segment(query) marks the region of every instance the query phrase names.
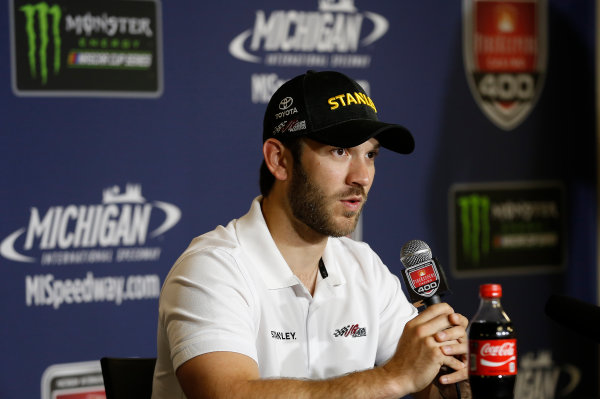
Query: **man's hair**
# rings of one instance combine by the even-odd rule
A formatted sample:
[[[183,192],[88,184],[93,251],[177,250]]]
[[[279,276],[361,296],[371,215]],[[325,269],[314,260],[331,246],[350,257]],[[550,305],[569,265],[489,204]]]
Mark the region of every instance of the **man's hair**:
[[[263,160],[260,167],[259,184],[261,193],[263,197],[269,194],[275,182],[275,178],[266,165],[265,161]],[[293,157],[294,165],[297,165],[300,161],[301,156],[302,152],[302,137],[295,137],[281,142],[285,147],[289,149]]]

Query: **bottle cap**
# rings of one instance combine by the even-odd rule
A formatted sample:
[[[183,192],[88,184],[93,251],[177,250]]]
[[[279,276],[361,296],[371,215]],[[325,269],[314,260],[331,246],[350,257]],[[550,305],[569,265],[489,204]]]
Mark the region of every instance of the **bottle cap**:
[[[484,285],[480,285],[480,289],[479,291],[480,297],[485,298],[498,298],[502,297],[502,288],[500,284],[482,284]]]

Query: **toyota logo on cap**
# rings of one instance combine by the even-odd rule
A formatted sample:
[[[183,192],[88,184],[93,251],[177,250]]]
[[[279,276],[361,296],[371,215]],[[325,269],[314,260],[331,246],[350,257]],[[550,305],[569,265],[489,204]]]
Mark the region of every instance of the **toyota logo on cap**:
[[[289,108],[293,103],[293,99],[290,97],[286,97],[280,101],[279,105],[279,109],[281,110],[285,110]]]

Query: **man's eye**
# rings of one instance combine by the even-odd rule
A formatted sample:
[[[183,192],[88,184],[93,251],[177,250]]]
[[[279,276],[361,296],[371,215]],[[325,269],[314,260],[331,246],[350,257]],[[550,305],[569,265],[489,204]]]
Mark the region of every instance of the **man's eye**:
[[[346,154],[346,150],[343,148],[338,148],[333,150],[334,154],[338,156],[344,156]]]
[[[367,156],[368,158],[373,159],[377,157],[378,156],[378,152],[376,151],[372,151],[367,154]]]

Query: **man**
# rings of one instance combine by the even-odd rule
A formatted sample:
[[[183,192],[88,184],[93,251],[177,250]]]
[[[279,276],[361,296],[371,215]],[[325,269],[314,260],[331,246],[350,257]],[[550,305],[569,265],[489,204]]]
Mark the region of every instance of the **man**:
[[[285,83],[273,96],[265,113],[263,133],[264,162],[261,168],[261,197],[256,198],[246,215],[193,240],[166,278],[159,303],[158,354],[152,398],[264,398],[396,398],[413,393],[420,397],[439,397],[436,385],[450,387],[466,378],[466,319],[444,304],[433,305],[419,314],[403,294],[399,281],[368,246],[345,237],[354,230],[374,177],[376,157],[381,146],[400,153],[411,153],[415,144],[406,128],[377,121],[375,104],[358,84],[339,72],[309,72]],[[443,376],[437,375],[443,365],[453,369]]]

